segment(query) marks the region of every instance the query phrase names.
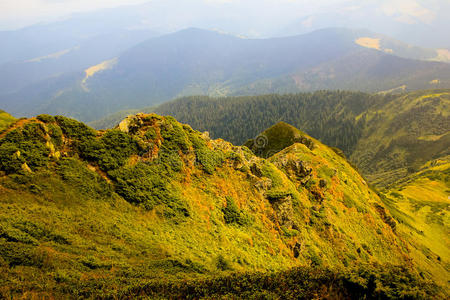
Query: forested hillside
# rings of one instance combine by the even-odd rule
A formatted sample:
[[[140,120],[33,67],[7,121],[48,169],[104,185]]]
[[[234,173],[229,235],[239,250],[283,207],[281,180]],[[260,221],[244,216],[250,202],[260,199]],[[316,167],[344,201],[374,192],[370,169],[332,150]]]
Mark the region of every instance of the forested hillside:
[[[281,95],[273,94],[269,95],[213,98],[204,96],[185,97],[156,107],[140,109],[146,113],[153,111],[163,115],[172,115],[181,121],[189,124],[194,128],[201,131],[207,131],[215,138],[223,138],[235,144],[243,144],[249,139],[255,137],[265,129],[280,121],[288,123],[304,131],[326,143],[344,150],[347,154],[351,153],[362,134],[363,127],[358,121],[356,117],[362,114],[371,107],[395,97],[391,96],[372,95],[360,92],[332,91],[321,91],[313,93],[308,93]],[[106,119],[90,123],[97,128],[107,128],[114,127],[127,113],[138,112],[133,110],[115,114]]]
[[[450,90],[435,90],[415,92],[401,95],[373,95],[362,93],[321,91],[313,93],[285,95],[269,95],[249,97],[219,98],[197,97],[182,98],[155,108],[144,109],[166,115],[171,115],[201,131],[209,131],[213,137],[226,139],[240,145],[255,137],[266,128],[280,121],[291,124],[327,144],[342,150],[370,181],[381,186],[385,186],[406,175],[414,172],[426,162],[449,154],[450,108]]]

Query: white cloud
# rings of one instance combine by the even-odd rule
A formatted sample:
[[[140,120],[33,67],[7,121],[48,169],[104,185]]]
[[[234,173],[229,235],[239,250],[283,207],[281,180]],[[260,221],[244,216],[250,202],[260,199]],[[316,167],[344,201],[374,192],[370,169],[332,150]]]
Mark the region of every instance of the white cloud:
[[[90,11],[102,8],[149,2],[149,0],[0,0],[0,23],[19,23],[24,22],[26,23],[44,21],[49,19],[53,19],[76,12]]]
[[[426,23],[431,23],[435,17],[435,13],[429,9],[423,6],[416,1],[412,0],[392,0],[388,1],[385,1],[381,7],[384,13],[388,16],[396,18],[398,21],[406,23],[415,23],[419,21]]]
[[[210,18],[225,18],[230,15],[259,21],[276,22],[280,23],[320,12],[349,11],[356,13],[370,6],[399,21],[409,23],[419,21],[429,23],[433,20],[440,4],[450,0],[0,0],[0,24],[26,23],[30,24],[39,21],[50,21],[76,12],[89,11],[101,8],[148,2],[155,2],[176,8],[183,4],[187,7],[195,7],[192,12],[188,10],[186,14],[199,14],[213,8],[217,10],[216,14],[206,15]]]

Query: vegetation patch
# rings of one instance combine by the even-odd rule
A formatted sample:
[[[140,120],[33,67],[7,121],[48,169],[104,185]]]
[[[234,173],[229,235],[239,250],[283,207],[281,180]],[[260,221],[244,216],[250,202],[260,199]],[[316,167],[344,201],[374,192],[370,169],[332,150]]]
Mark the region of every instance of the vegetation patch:
[[[228,224],[236,224],[240,226],[242,226],[246,225],[250,223],[249,216],[237,206],[233,198],[229,196],[226,196],[226,205],[222,209],[223,214],[225,223]]]

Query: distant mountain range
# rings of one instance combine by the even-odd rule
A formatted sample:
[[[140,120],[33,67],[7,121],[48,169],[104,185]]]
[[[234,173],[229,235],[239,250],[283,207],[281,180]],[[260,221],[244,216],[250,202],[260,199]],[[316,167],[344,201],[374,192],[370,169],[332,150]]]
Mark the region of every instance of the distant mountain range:
[[[73,39],[76,42],[65,45],[65,43],[60,44],[49,52],[44,53],[37,50],[42,48],[34,48],[34,46],[24,42],[19,45],[14,45],[19,49],[28,49],[29,51],[13,60],[0,64],[0,93],[2,94],[14,92],[33,84],[68,73],[75,72],[88,68],[98,63],[115,57],[124,51],[157,34],[151,31],[133,30],[122,30],[111,33],[106,33],[92,36],[88,38]],[[0,55],[0,59],[5,58]]]
[[[372,31],[384,34],[413,45],[417,45],[422,47],[450,49],[450,40],[447,38],[450,25],[449,13],[450,9],[450,2],[445,0],[443,1],[429,0],[424,1],[420,0],[395,1],[389,0],[365,1],[353,0],[345,1],[345,5],[337,0],[333,7],[303,16],[290,24],[278,30],[275,34],[283,36],[307,33],[316,30],[331,27],[366,28]]]
[[[4,109],[16,116],[27,116],[39,113],[65,114],[84,121],[92,121],[121,110],[154,105],[180,96],[191,95],[204,95],[217,96],[299,92],[326,89],[360,90],[370,92],[387,92],[450,87],[450,64],[426,60],[449,61],[444,52],[440,57],[435,51],[415,47],[365,31],[342,29],[326,29],[299,36],[269,39],[247,39],[199,29],[188,29],[175,33],[149,39],[125,51],[121,55],[77,72],[68,72],[33,84],[14,92],[0,94],[0,100]]]

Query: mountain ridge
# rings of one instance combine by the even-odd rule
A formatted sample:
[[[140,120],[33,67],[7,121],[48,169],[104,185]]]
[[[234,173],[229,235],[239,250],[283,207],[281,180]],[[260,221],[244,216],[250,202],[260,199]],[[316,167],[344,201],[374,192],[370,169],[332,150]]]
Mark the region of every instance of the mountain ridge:
[[[311,93],[284,95],[264,95],[258,96],[213,98],[204,96],[183,98],[154,107],[141,110],[166,115],[171,115],[201,131],[209,131],[214,138],[226,138],[236,144],[244,144],[248,139],[256,137],[266,128],[280,121],[284,121],[306,130],[313,136],[333,147],[340,148],[371,182],[381,186],[385,186],[410,173],[414,173],[416,169],[426,162],[446,155],[449,125],[448,90],[429,90],[393,95],[374,95],[363,93],[339,91],[322,91]],[[110,127],[128,112],[114,116],[100,127]]]
[[[49,293],[55,295],[119,295],[134,286],[132,280],[150,284],[156,279],[178,280],[183,278],[195,285],[195,279],[215,274],[231,274],[264,270],[285,270],[294,266],[324,266],[346,268],[362,262],[395,263],[405,265],[414,274],[420,269],[430,281],[437,273],[419,261],[408,261],[407,244],[396,231],[396,225],[378,196],[368,188],[364,180],[343,158],[317,140],[307,137],[313,145],[312,150],[301,143],[294,144],[266,160],[257,157],[245,147],[237,147],[222,140],[212,140],[204,133],[197,132],[169,117],[141,114],[126,118],[117,128],[105,131],[96,131],[77,121],[59,116],[40,115],[32,119],[24,119],[10,126],[0,137],[2,213],[0,217],[0,266],[6,277],[2,291],[7,296],[18,295],[15,275],[25,276],[29,285],[21,287],[21,291],[32,289],[34,273],[41,274],[46,286],[32,290],[38,295]],[[401,291],[418,294],[408,286],[396,286],[385,291],[392,296]],[[438,290],[423,290],[419,293],[442,293]],[[374,266],[369,269],[379,276],[381,271]],[[89,278],[89,284],[84,285],[82,278]]]

